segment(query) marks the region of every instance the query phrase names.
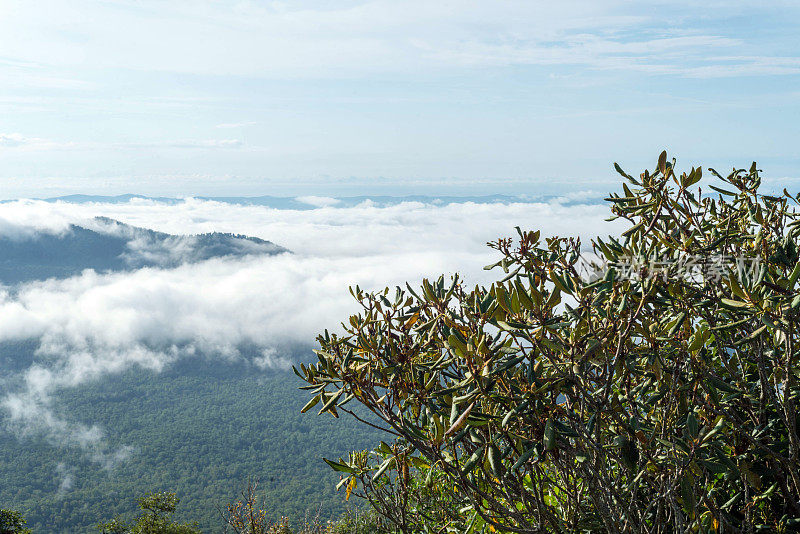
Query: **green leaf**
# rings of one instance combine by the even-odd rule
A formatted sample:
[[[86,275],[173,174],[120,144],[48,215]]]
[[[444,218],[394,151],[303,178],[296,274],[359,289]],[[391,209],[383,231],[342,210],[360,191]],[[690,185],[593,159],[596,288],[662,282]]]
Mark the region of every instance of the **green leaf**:
[[[632,176],[631,176],[624,172],[624,171],[615,161],[614,166],[615,170],[621,175],[626,178],[630,180],[633,180]]]
[[[477,525],[478,515],[477,511],[473,511],[471,516],[465,527],[464,534],[472,534],[476,531]]]
[[[740,391],[731,385],[726,382],[716,378],[717,377],[709,376],[706,380],[711,384],[717,389],[730,393],[737,393]]]
[[[515,471],[527,462],[537,451],[535,446],[531,446],[520,456],[512,467],[510,471]]]
[[[752,332],[752,333],[736,342],[735,345],[739,345],[745,342],[750,341],[756,338],[760,335],[767,329],[767,325],[762,325],[761,327]]]
[[[555,449],[556,443],[556,430],[553,424],[551,419],[548,419],[545,425],[543,439],[543,443],[546,450],[551,451]]]
[[[321,395],[318,395],[314,397],[301,409],[301,413],[305,413],[313,407],[319,402]]]
[[[376,473],[372,476],[372,481],[375,482],[383,475],[393,462],[395,459],[394,457],[390,457],[385,460],[379,467]]]
[[[693,169],[691,173],[687,177],[686,181],[683,184],[684,188],[690,187],[698,182],[702,179],[702,168],[696,168],[698,169]]]
[[[484,446],[477,449],[461,467],[461,473],[464,475],[468,474],[475,466],[482,456],[485,448]]]
[[[673,324],[667,333],[668,337],[674,336],[676,332],[680,329],[684,322],[688,314],[683,310],[674,321]]]
[[[344,391],[344,389],[340,389],[340,390],[331,396],[325,403],[317,415],[321,415],[321,414],[331,410],[338,399],[340,398]]]
[[[740,301],[725,298],[721,298],[721,301],[723,304],[733,308],[746,308],[749,306],[747,303]]]
[[[492,471],[497,478],[501,478],[504,474],[505,470],[501,457],[500,452],[496,445],[490,444],[488,448],[487,454],[490,467]]]
[[[691,518],[695,517],[696,502],[694,490],[693,486],[694,484],[692,476],[687,473],[681,478],[681,483],[680,487],[681,491],[681,497],[683,501],[684,508]]]
[[[621,234],[624,237],[628,237],[630,236],[640,229],[644,227],[644,221],[641,221],[628,229]]]
[[[530,401],[529,399],[525,399],[525,400],[514,408],[507,412],[502,420],[501,424],[501,428],[505,428],[513,416],[518,413],[525,409],[528,405]]]
[[[353,468],[343,463],[337,462],[323,458],[323,459],[330,467],[336,471],[352,474],[356,471]]]
[[[706,329],[696,331],[690,339],[687,347],[687,351],[694,352],[698,350],[702,347],[709,336],[709,331]]]
[[[797,281],[800,276],[800,260],[798,260],[795,265],[792,271],[788,280],[786,290],[792,290]]]
[[[690,412],[687,417],[686,423],[687,429],[689,433],[692,437],[697,437],[699,430],[698,423],[696,418],[693,412]]]
[[[737,194],[733,192],[720,188],[711,185],[708,186],[715,191],[724,195],[731,196],[736,196]]]

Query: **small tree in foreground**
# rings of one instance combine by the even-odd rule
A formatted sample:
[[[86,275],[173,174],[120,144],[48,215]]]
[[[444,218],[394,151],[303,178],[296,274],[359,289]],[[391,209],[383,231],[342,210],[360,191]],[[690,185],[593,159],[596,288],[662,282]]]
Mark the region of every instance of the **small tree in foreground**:
[[[269,520],[266,511],[259,507],[258,500],[258,480],[250,478],[245,489],[241,493],[241,498],[229,504],[219,511],[225,525],[225,532],[231,532],[235,534],[293,534],[288,525],[288,519],[284,517],[277,523]]]
[[[31,534],[31,529],[25,527],[26,521],[20,512],[14,510],[0,509],[0,534]]]
[[[96,529],[105,534],[196,534],[200,532],[194,524],[175,522],[172,517],[176,510],[180,499],[173,493],[165,492],[158,493],[147,493],[137,501],[141,512],[135,521],[130,523],[117,519],[98,525]]]
[[[625,179],[621,193],[608,198],[613,216],[629,222],[621,237],[593,241],[591,251],[609,267],[598,280],[581,274],[581,241],[520,231],[518,240],[502,239],[490,245],[499,252],[503,278],[489,287],[466,288],[459,279],[424,281],[420,290],[351,291],[363,309],[345,323],[343,336],[325,332],[319,338],[318,363],[296,369],[313,397],[303,411],[320,404],[320,413],[351,413],[347,402],[360,403],[393,439],[376,448],[328,463],[343,475],[341,486],[366,498],[402,532],[687,532],[786,532],[800,527],[800,446],[797,409],[800,309],[797,196],[759,194],[761,180],[756,165],[721,176],[710,170],[722,183],[705,196],[698,187],[700,168],[678,175],[663,152],[656,168],[635,178],[616,168]]]

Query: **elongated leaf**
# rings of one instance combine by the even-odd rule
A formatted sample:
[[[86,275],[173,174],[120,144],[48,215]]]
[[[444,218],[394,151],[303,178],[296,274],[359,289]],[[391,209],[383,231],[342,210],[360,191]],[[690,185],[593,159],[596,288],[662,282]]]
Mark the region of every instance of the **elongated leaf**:
[[[352,474],[356,471],[354,469],[342,463],[330,460],[323,458],[323,459],[330,467],[336,471]]]
[[[458,431],[464,427],[471,412],[475,405],[476,401],[473,401],[455,421],[449,429],[445,433],[445,437],[446,437]]]

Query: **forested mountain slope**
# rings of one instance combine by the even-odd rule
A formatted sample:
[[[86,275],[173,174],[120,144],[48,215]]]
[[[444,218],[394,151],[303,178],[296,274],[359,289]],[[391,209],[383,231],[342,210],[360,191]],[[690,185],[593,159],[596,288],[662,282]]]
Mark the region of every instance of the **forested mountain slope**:
[[[78,274],[85,269],[93,269],[99,272],[125,270],[144,267],[173,267],[185,263],[192,263],[218,257],[288,252],[284,248],[262,239],[226,233],[211,233],[195,235],[178,236],[132,226],[104,217],[98,217],[81,224],[71,224],[63,230],[37,230],[25,227],[19,229],[0,231],[0,283],[9,284],[51,278],[63,278]]]
[[[136,506],[135,498],[147,491],[175,491],[181,499],[178,517],[198,521],[205,532],[221,531],[217,507],[233,500],[249,476],[260,477],[267,510],[276,517],[286,515],[297,523],[305,514],[320,511],[322,518],[334,517],[344,509],[343,495],[334,491],[337,479],[320,457],[337,457],[354,449],[365,448],[378,439],[376,433],[353,422],[298,413],[306,400],[297,389],[300,381],[290,372],[254,373],[249,365],[214,362],[198,358],[184,361],[159,374],[136,370],[59,393],[59,410],[73,418],[105,428],[110,446],[132,446],[132,455],[111,469],[103,469],[78,449],[65,448],[36,436],[19,439],[9,432],[0,431],[0,502],[4,507],[22,510],[34,532],[88,532],[94,524],[118,514],[133,515]]]
[[[221,257],[280,254],[288,250],[263,239],[220,233],[180,236],[130,226],[107,218],[97,218],[56,231],[16,227],[0,227],[0,291],[6,305],[0,319],[0,362],[0,507],[21,510],[35,532],[89,532],[98,523],[119,514],[129,518],[136,510],[136,498],[149,491],[175,491],[181,499],[179,517],[198,522],[206,533],[222,530],[218,509],[234,499],[250,476],[260,478],[265,506],[273,517],[288,516],[296,523],[308,512],[325,518],[339,515],[343,509],[343,496],[333,491],[337,480],[322,459],[366,447],[376,439],[375,432],[352,421],[333,423],[330,418],[299,414],[305,402],[297,377],[286,368],[286,362],[315,359],[308,345],[282,346],[279,366],[263,362],[265,347],[236,345],[230,354],[201,349],[188,351],[192,338],[183,339],[180,357],[164,357],[161,371],[127,363],[97,374],[59,383],[56,389],[36,390],[35,379],[41,373],[63,374],[75,371],[83,350],[91,362],[114,359],[114,353],[102,354],[106,346],[70,341],[69,325],[51,335],[11,329],[18,313],[33,313],[14,295],[31,290],[27,283],[48,278],[66,278],[88,269],[103,272],[132,271],[144,267],[167,269]],[[153,324],[153,334],[130,349],[167,353],[176,348],[167,337],[160,337],[158,324]],[[47,420],[41,431],[34,420],[12,418],[6,403],[20,399]],[[99,460],[95,450],[76,441],[75,429],[101,433],[105,456]],[[209,333],[199,325],[191,335],[201,339]],[[112,330],[121,323],[102,323],[100,327]],[[83,309],[77,307],[75,320],[82,320]],[[52,345],[56,334],[62,345]],[[117,459],[112,451],[126,452]]]

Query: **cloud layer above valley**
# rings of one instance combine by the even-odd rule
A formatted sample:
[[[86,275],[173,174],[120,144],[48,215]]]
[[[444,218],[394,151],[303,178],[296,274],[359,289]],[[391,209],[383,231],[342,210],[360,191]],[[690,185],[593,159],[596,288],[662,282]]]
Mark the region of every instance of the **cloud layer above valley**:
[[[140,199],[118,204],[79,204],[20,201],[0,205],[0,233],[65,232],[69,225],[102,216],[172,234],[190,234],[216,231],[238,233],[263,238],[290,249],[293,253],[213,259],[169,269],[145,268],[130,272],[102,273],[87,271],[73,278],[33,282],[0,291],[0,342],[38,339],[35,362],[4,386],[2,405],[10,428],[19,433],[43,433],[62,445],[81,447],[101,465],[111,466],[131,452],[106,450],[102,430],[59,419],[51,410],[58,389],[72,387],[135,367],[158,371],[179,358],[197,354],[230,360],[249,359],[256,369],[286,369],[300,348],[307,349],[321,330],[335,327],[355,309],[347,287],[356,284],[372,290],[461,271],[468,283],[488,283],[497,275],[481,268],[497,258],[485,242],[514,234],[513,226],[541,229],[544,234],[581,235],[587,243],[590,236],[615,232],[614,225],[603,221],[608,209],[600,205],[567,205],[559,203],[454,204],[406,203],[381,208],[368,201],[354,207],[337,208],[333,202],[317,201],[318,209],[298,211],[188,199],[175,205]]]

